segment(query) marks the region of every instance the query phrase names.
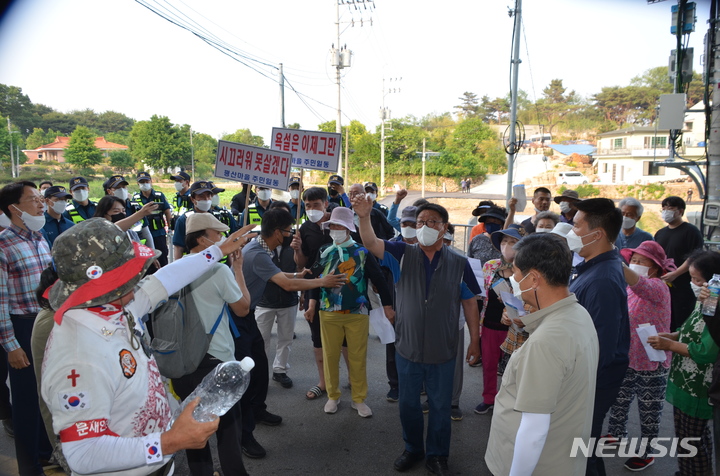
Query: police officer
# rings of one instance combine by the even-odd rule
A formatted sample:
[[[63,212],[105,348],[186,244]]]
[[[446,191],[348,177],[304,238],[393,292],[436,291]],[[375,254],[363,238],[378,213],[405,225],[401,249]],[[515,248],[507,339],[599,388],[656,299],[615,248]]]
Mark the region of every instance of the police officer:
[[[179,172],[178,174],[171,177],[175,182],[176,195],[175,193],[173,210],[175,217],[177,217],[183,214],[187,211],[193,208],[190,198],[190,182],[191,178],[190,175],[185,172]]]
[[[301,191],[300,190],[300,178],[296,176],[290,178],[289,192],[291,199],[288,203],[290,207],[290,212],[294,219],[297,219],[297,208],[299,203],[300,209],[300,219],[298,223],[301,224],[306,220],[305,207],[304,201],[301,201],[300,198]]]
[[[272,197],[272,190],[266,187],[257,187],[257,193],[256,198],[240,216],[240,225],[249,224],[255,224],[258,228],[262,221],[262,217],[272,202],[271,195]],[[244,219],[247,214],[247,221]]]
[[[351,208],[351,203],[349,198],[344,189],[344,180],[342,176],[335,174],[328,179],[328,194],[329,196],[328,201],[331,203],[335,203],[338,205]]]
[[[160,266],[164,266],[168,264],[168,253],[167,234],[165,226],[170,224],[172,219],[171,207],[163,193],[153,189],[151,175],[147,172],[141,172],[136,176],[140,191],[133,194],[132,201],[144,205],[150,202],[155,202],[159,204],[157,209],[145,218],[156,249],[163,253],[158,259]]]
[[[373,208],[378,210],[382,212],[387,219],[389,210],[387,206],[376,201],[378,193],[378,188],[375,182],[366,182],[364,185],[365,191],[372,200],[373,204]]]
[[[175,227],[173,237],[173,247],[174,259],[180,259],[186,251],[185,245],[186,225],[187,215],[190,213],[208,213],[212,208],[212,200],[214,187],[212,183],[204,180],[193,182],[189,190],[192,209],[177,217],[175,221]]]
[[[83,177],[75,177],[70,180],[69,187],[73,199],[71,204],[67,208],[63,214],[67,218],[76,224],[93,217],[95,213],[96,203],[89,200],[89,188],[87,180]]]
[[[212,202],[211,213],[220,221],[231,229],[224,233],[227,237],[230,234],[235,232],[238,228],[237,222],[230,211],[225,207],[219,207],[220,199],[219,194],[225,191],[225,189],[218,187],[211,181],[208,182],[212,187]]]
[[[126,212],[126,216],[130,216],[139,211],[143,207],[138,202],[131,200],[127,187],[129,183],[124,178],[122,175],[114,175],[107,180],[103,185],[106,195],[112,195],[119,198],[125,202]],[[133,226],[132,231],[136,232],[144,244],[154,248],[154,241],[149,228],[147,219],[145,218]]]
[[[51,248],[57,236],[74,225],[74,223],[63,215],[68,205],[68,200],[73,197],[63,186],[52,186],[45,189],[44,195],[47,208],[45,212],[46,223],[42,231]]]

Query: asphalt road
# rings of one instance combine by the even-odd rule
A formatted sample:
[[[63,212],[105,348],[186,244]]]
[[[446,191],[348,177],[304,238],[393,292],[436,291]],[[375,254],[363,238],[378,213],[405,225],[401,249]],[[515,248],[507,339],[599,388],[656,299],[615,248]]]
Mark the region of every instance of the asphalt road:
[[[367,402],[375,414],[370,419],[361,418],[350,407],[349,391],[344,389],[338,413],[329,416],[323,412],[324,399],[312,401],[305,400],[305,392],[318,381],[313,357],[309,328],[300,313],[295,324],[297,337],[294,342],[290,360],[292,368],[288,374],[294,379],[294,387],[286,390],[271,380],[267,403],[270,411],[284,417],[282,425],[275,427],[259,426],[255,433],[256,438],[267,450],[267,457],[258,461],[245,458],[246,467],[251,475],[302,475],[331,474],[336,476],[385,475],[399,474],[392,469],[393,460],[403,451],[402,431],[399,420],[397,403],[388,403],[385,398],[388,388],[385,372],[385,349],[372,330],[369,338],[367,367],[369,386]],[[490,428],[492,414],[476,415],[471,411],[481,401],[482,381],[482,369],[465,366],[463,395],[460,404],[465,416],[462,421],[452,423],[452,442],[449,463],[452,473],[458,475],[486,476],[490,474],[483,460]],[[13,441],[0,429],[0,476],[17,476]],[[675,458],[663,457],[642,473],[653,476],[674,474],[677,469]],[[660,437],[673,437],[672,408],[666,403]],[[631,473],[621,467],[625,458],[606,458],[608,475],[625,475]],[[640,436],[637,412],[633,410],[629,427],[630,436]],[[183,454],[179,454],[176,475],[189,475]],[[428,474],[422,464],[406,474]],[[344,362],[341,366],[341,382],[348,383]]]

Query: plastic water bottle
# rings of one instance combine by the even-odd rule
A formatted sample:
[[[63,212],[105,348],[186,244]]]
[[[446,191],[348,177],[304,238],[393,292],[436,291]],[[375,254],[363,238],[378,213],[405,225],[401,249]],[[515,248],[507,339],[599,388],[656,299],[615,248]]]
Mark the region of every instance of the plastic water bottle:
[[[189,396],[183,402],[175,414],[176,419],[188,403],[200,396],[200,401],[193,412],[193,418],[199,422],[209,422],[220,416],[224,415],[234,404],[238,402],[248,387],[250,379],[250,372],[256,363],[249,357],[245,357],[242,361],[230,361],[219,364],[213,371],[209,373]]]
[[[704,302],[702,310],[702,314],[709,316],[714,316],[716,311],[717,306],[720,293],[720,274],[714,274],[712,279],[708,283],[708,290],[710,291],[710,295]]]

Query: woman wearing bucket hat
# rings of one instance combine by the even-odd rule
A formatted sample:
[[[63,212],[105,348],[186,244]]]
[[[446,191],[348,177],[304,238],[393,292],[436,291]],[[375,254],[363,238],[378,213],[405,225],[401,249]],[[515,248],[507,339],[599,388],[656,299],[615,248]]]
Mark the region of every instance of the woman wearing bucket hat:
[[[666,352],[665,361],[659,362],[650,360],[635,329],[644,325],[653,325],[658,333],[666,333],[670,331],[670,294],[667,284],[659,277],[676,268],[674,262],[667,257],[662,247],[654,241],[645,241],[636,248],[621,249],[620,253],[628,264],[623,267],[627,288],[630,331],[629,365],[615,403],[610,410],[607,436],[612,444],[619,444],[621,440],[627,437],[628,414],[633,400],[637,395],[642,437],[649,441],[658,436],[670,361],[670,352]],[[647,455],[649,448],[644,453],[631,458],[624,463],[626,468],[633,471],[639,471],[654,463],[654,459]]]
[[[249,240],[250,236],[241,236],[249,227],[240,230],[219,246],[215,245],[196,255],[174,262],[153,275],[142,278],[157,256],[157,251],[133,242],[116,226],[104,219],[94,218],[79,223],[57,238],[53,251],[53,260],[59,279],[45,294],[54,309],[55,325],[48,339],[43,366],[42,395],[53,416],[53,430],[59,437],[63,452],[74,473],[86,474],[107,473],[122,475],[162,475],[172,471],[172,453],[187,448],[202,448],[218,426],[218,422],[198,423],[191,416],[196,403],[190,404],[170,427],[171,408],[156,362],[147,345],[140,317],[151,311],[173,294],[206,271],[223,256],[236,251]],[[234,474],[246,474],[244,468],[238,467]]]
[[[524,235],[524,229],[519,225],[511,225],[508,229],[496,231],[491,235],[491,241],[493,245],[501,254],[501,258],[487,261],[483,266],[484,284],[486,291],[483,308],[480,317],[482,329],[481,348],[483,375],[483,401],[473,410],[478,414],[484,414],[493,408],[497,389],[497,376],[498,366],[502,353],[501,346],[507,337],[508,327],[501,322],[504,305],[502,300],[493,287],[500,282],[505,282],[510,290],[510,280],[515,252],[513,247]]]
[[[347,283],[339,288],[321,288],[311,291],[307,314],[312,315],[319,303],[324,368],[328,397],[324,410],[328,414],[336,413],[340,396],[339,379],[339,361],[343,340],[347,339],[349,379],[351,383],[352,408],[357,410],[359,416],[366,418],[372,416],[372,412],[365,402],[367,395],[367,384],[366,365],[369,324],[368,312],[369,308],[368,285],[370,279],[378,289],[386,316],[392,322],[394,318],[390,289],[375,257],[351,238],[350,233],[356,230],[353,219],[354,213],[349,208],[338,207],[333,210],[330,218],[323,226],[329,228],[333,243],[320,248],[319,260],[313,267],[325,275],[337,272],[347,274]]]

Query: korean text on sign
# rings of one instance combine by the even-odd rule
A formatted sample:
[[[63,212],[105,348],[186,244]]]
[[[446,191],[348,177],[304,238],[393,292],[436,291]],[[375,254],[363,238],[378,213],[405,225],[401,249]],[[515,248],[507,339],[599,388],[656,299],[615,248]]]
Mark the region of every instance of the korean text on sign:
[[[298,167],[336,172],[341,149],[341,134],[335,133],[278,128],[273,128],[272,133],[271,148],[278,151],[288,152],[292,154],[292,166]]]
[[[244,144],[235,143],[221,140],[218,144],[215,169],[215,177],[241,182],[274,189],[285,190],[289,189],[289,181],[292,158],[292,153],[272,150]]]

